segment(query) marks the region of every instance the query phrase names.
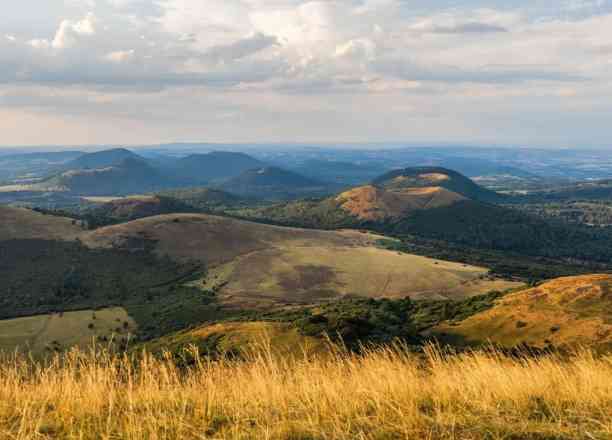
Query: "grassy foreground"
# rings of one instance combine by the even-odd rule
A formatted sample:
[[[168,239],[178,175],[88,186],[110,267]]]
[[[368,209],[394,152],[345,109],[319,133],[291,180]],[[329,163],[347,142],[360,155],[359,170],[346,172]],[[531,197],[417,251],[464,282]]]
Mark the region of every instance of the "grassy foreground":
[[[211,362],[197,356],[191,367],[180,367],[169,356],[160,360],[147,355],[134,357],[74,352],[58,356],[45,367],[22,358],[4,358],[0,364],[0,439],[56,438],[103,439],[191,439],[214,438],[243,439],[541,439],[612,439],[612,357],[599,357],[583,352],[563,360],[554,356],[536,358],[511,358],[495,352],[446,356],[432,346],[423,356],[415,356],[399,348],[381,349],[358,355],[341,352],[315,359],[286,359],[271,355],[269,349],[250,355],[246,361],[228,360]]]

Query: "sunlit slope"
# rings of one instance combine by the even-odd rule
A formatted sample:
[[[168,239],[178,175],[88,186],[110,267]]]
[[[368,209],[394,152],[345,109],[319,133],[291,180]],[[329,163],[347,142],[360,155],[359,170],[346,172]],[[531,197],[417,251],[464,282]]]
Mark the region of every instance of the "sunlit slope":
[[[442,338],[453,342],[470,344],[490,341],[508,347],[512,347],[523,344],[542,348],[548,346],[562,347],[582,345],[599,348],[612,348],[612,275],[588,275],[586,276],[560,278],[543,284],[537,287],[509,295],[499,300],[493,308],[469,318],[455,325],[442,325],[435,329],[434,333]]]
[[[27,209],[16,208],[0,206],[0,241],[6,240],[25,239],[74,239],[78,234],[82,232],[82,228],[71,219],[61,217],[46,215]]]
[[[202,355],[211,354],[215,355],[234,354],[248,355],[249,353],[263,349],[270,349],[274,354],[285,355],[321,354],[330,348],[326,339],[301,335],[297,328],[288,323],[256,322],[227,322],[203,326],[169,335],[147,343],[143,344],[146,349],[156,352],[167,350],[175,353],[179,353],[192,347],[197,348]]]
[[[378,221],[393,218],[399,218],[414,211],[419,210],[449,206],[466,198],[458,194],[441,187],[408,188],[395,191],[391,191],[371,185],[355,188],[340,194],[335,199],[343,210],[361,220]]]
[[[321,231],[279,227],[208,215],[178,214],[153,217],[100,229],[83,236],[82,241],[90,247],[115,247],[127,249],[136,249],[152,246],[156,254],[183,261],[197,260],[207,264],[209,271],[207,278],[196,284],[205,289],[216,291],[220,299],[227,304],[258,306],[282,303],[305,303],[347,295],[356,295],[372,297],[400,297],[409,296],[424,298],[463,297],[495,289],[513,287],[518,284],[489,278],[487,269],[404,254],[377,248],[376,243],[380,236],[352,231]]]

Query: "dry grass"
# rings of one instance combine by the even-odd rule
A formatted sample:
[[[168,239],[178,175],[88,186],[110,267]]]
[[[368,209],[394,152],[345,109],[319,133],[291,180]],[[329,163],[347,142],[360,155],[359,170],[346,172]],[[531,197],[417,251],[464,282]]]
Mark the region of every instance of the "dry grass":
[[[455,342],[462,340],[467,343],[476,343],[488,340],[502,346],[511,347],[521,344],[542,348],[550,344],[556,347],[587,345],[596,349],[609,350],[612,346],[612,276],[608,274],[594,274],[581,276],[559,278],[542,284],[537,287],[517,292],[503,297],[490,309],[470,317],[458,324],[441,324],[432,333],[442,339],[449,337]]]
[[[73,353],[57,358],[45,368],[22,359],[5,359],[0,364],[0,437],[10,439],[56,438],[103,439],[378,439],[612,439],[612,358],[597,358],[585,351],[565,360],[552,357],[534,359],[505,357],[497,353],[480,353],[446,356],[431,348],[425,357],[415,357],[400,349],[381,349],[360,357],[343,353],[308,360],[278,358],[265,351],[253,355],[246,361],[197,362],[187,370],[178,368],[174,362],[145,356],[139,361],[126,357]]]

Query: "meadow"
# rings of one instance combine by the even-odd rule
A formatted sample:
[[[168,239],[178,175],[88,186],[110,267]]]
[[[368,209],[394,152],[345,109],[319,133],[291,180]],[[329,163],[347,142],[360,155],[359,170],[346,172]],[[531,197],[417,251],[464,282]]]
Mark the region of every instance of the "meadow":
[[[87,439],[323,439],[547,439],[611,439],[612,432],[612,357],[597,357],[587,351],[578,351],[571,355],[509,356],[493,350],[460,354],[448,354],[431,345],[420,354],[413,354],[399,346],[369,350],[357,356],[338,348],[318,356],[276,356],[263,339],[260,346],[240,359],[230,358],[214,361],[193,352],[188,363],[169,356],[155,357],[143,353],[115,355],[107,352],[74,352],[58,355],[46,365],[36,364],[26,358],[6,356],[0,363],[0,437],[14,440],[54,438]]]

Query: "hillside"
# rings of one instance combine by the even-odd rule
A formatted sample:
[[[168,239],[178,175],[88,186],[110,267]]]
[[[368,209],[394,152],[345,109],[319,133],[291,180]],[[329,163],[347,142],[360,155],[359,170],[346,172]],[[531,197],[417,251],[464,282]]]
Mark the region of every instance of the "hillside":
[[[35,185],[34,189],[41,191],[45,190],[69,192],[76,195],[101,196],[149,192],[172,186],[175,182],[165,176],[156,169],[141,159],[127,158],[115,164],[103,167],[71,169]]]
[[[216,291],[221,302],[233,306],[258,308],[266,305],[299,304],[351,295],[398,298],[408,296],[416,298],[447,298],[468,296],[496,289],[502,290],[519,284],[489,278],[485,268],[447,262],[381,249],[374,245],[380,237],[353,231],[321,231],[276,227],[206,215],[183,214],[147,218],[124,224],[99,229],[83,236],[81,241],[90,247],[101,248],[129,249],[142,246],[143,239],[152,244],[154,252],[160,256],[168,256],[177,261],[199,261],[208,267],[208,276],[195,284],[206,290]]]
[[[121,148],[117,148],[91,153],[83,154],[67,163],[63,165],[63,168],[67,170],[95,169],[109,167],[116,165],[128,159],[133,159],[144,160],[143,158],[127,149]]]
[[[485,250],[505,253],[494,258],[504,266],[509,257],[517,256],[549,259],[549,264],[573,262],[578,270],[574,274],[584,272],[579,266],[588,266],[591,272],[612,266],[612,231],[604,228],[596,230],[578,225],[568,225],[506,207],[482,201],[497,198],[496,194],[451,171],[431,167],[394,171],[378,178],[370,185],[349,190],[331,198],[291,201],[269,206],[235,210],[232,215],[280,225],[327,229],[360,228],[395,237],[409,242],[428,241],[427,247],[439,248],[450,245],[463,247],[453,258],[472,263],[471,256]],[[512,263],[517,273],[526,271]]]
[[[444,341],[456,344],[481,344],[490,341],[508,348],[523,345],[540,348],[552,347],[572,347],[585,346],[608,350],[612,349],[612,275],[588,275],[586,276],[561,278],[544,283],[537,287],[508,295],[498,300],[493,308],[456,323],[440,325],[431,333]]]
[[[327,194],[330,192],[330,185],[300,175],[296,173],[275,167],[265,167],[247,170],[238,176],[227,181],[220,185],[219,188],[230,193],[246,197],[250,197],[268,199],[288,199],[302,197],[306,197]]]
[[[203,184],[235,177],[248,170],[264,166],[262,162],[244,153],[226,152],[213,152],[205,154],[193,154],[178,160],[167,167],[169,171],[177,177],[195,184]]]
[[[397,219],[417,210],[424,210],[439,207],[448,206],[465,199],[462,195],[440,187],[407,188],[398,190],[388,190],[380,187],[370,185],[350,190],[340,194],[335,199],[341,208],[355,218],[366,221],[380,221],[388,219]]]
[[[395,191],[401,191],[406,189],[423,188],[442,188],[460,195],[468,199],[483,202],[498,202],[504,199],[504,197],[492,191],[485,189],[466,177],[457,172],[441,167],[414,167],[391,171],[379,177],[372,182],[375,186],[388,190]]]
[[[157,195],[155,196],[133,196],[114,199],[87,209],[81,216],[87,219],[91,226],[92,221],[96,225],[112,224],[122,222],[148,217],[165,214],[185,212],[196,212],[196,209],[174,198]],[[88,200],[96,200],[95,197]]]
[[[174,199],[192,208],[197,211],[209,211],[222,210],[228,208],[235,208],[241,206],[249,205],[254,203],[253,199],[248,199],[220,190],[212,188],[205,188],[197,187],[195,188],[189,188],[169,190],[159,192],[158,195],[160,196]]]
[[[315,180],[326,182],[332,182],[344,185],[359,185],[368,182],[384,173],[387,169],[383,166],[376,164],[370,164],[366,163],[362,164],[332,160],[313,159],[309,159],[300,164],[291,166],[290,170]]]
[[[0,241],[26,239],[41,239],[52,240],[73,239],[83,232],[82,228],[72,219],[65,218],[46,215],[26,209],[8,207],[0,205]]]

